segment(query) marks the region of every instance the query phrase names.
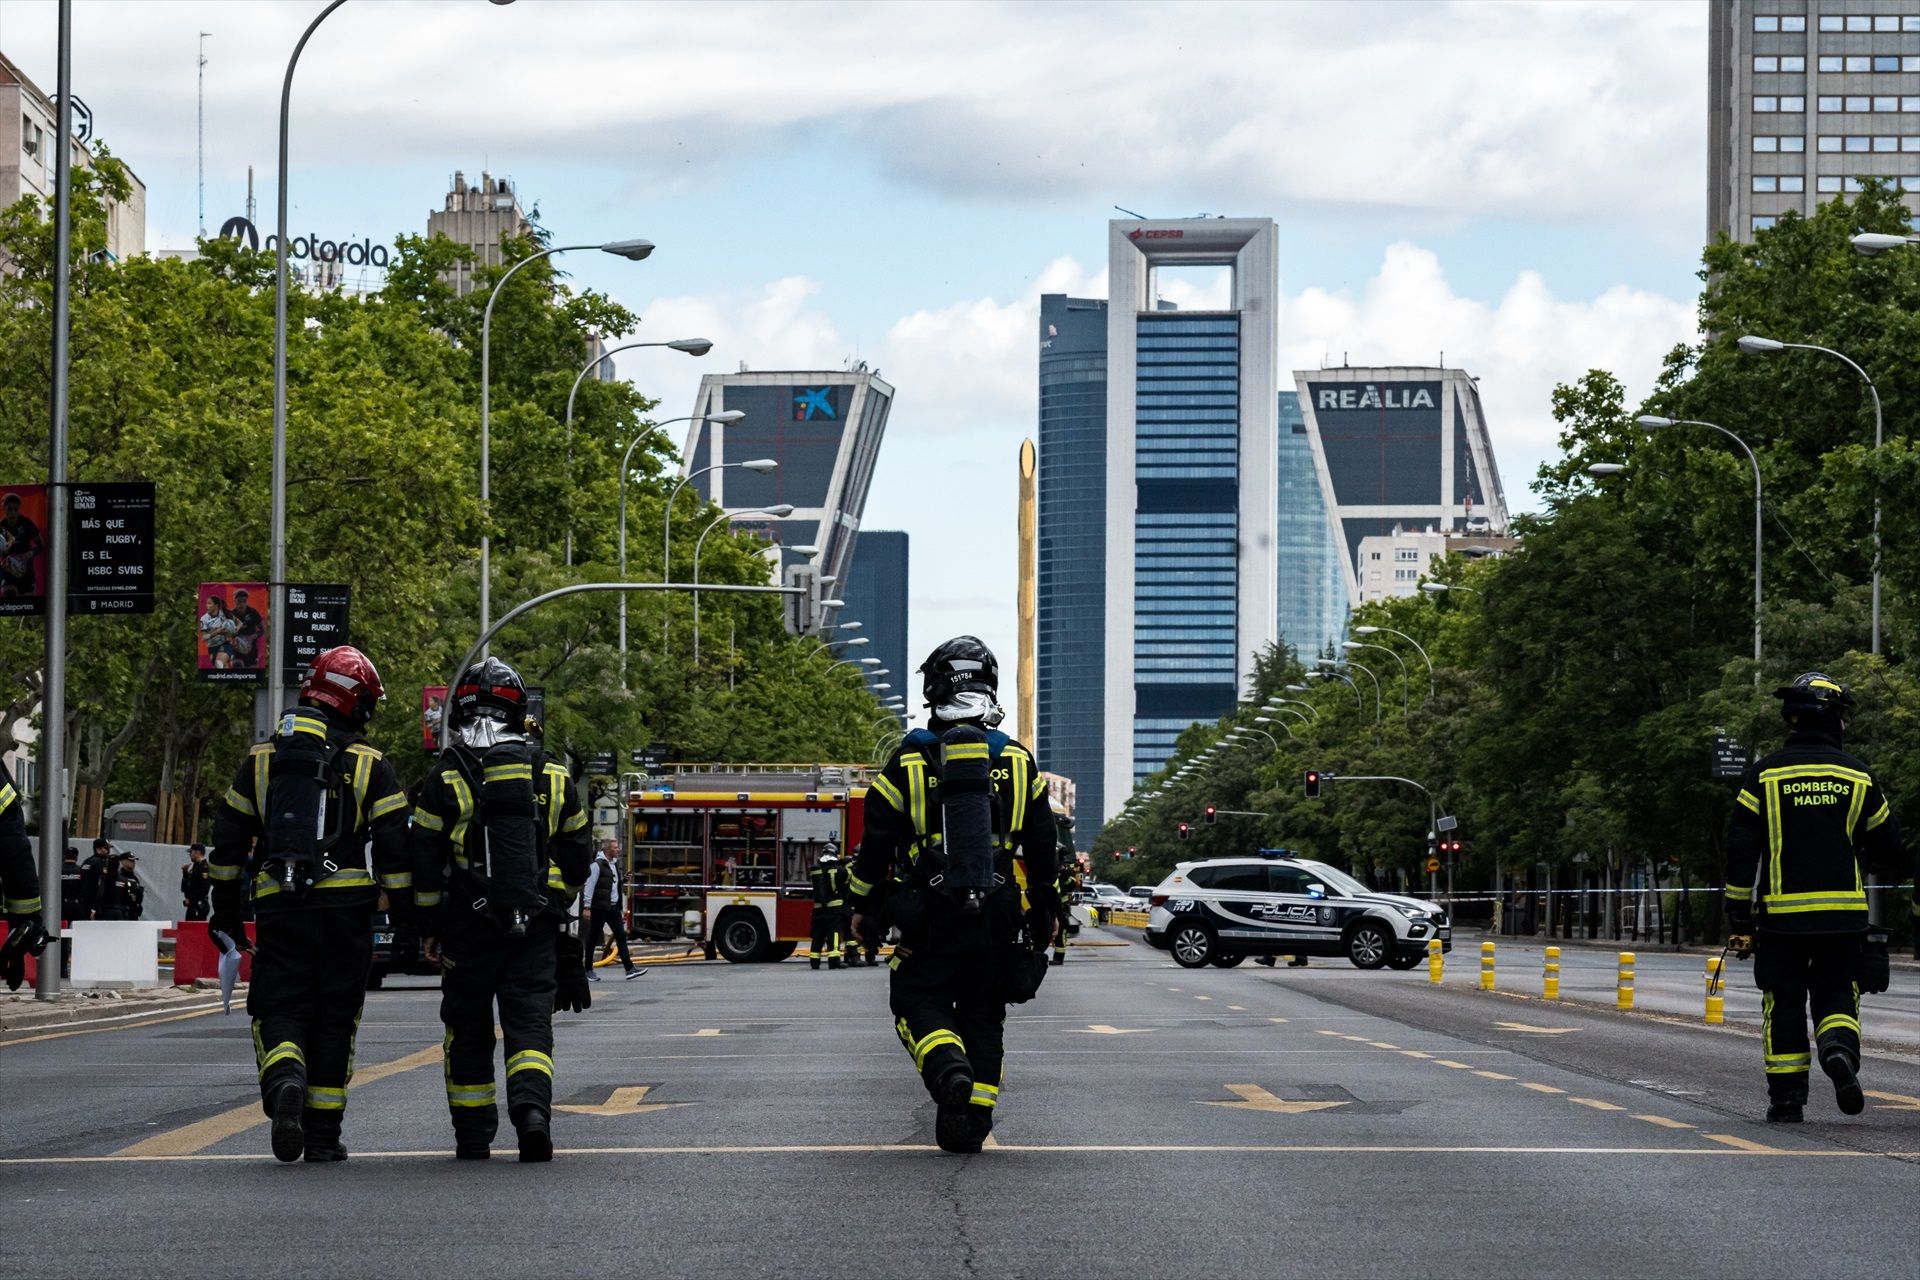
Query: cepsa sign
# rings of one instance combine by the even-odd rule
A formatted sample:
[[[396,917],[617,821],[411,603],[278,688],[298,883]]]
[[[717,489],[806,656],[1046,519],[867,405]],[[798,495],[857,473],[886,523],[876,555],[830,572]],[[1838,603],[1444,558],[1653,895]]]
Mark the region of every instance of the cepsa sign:
[[[1175,228],[1140,228],[1129,233],[1130,241],[1183,239],[1185,234],[1183,229]]]
[[[292,237],[287,256],[296,259],[314,259],[328,263],[340,262],[350,266],[370,266],[384,270],[391,263],[388,248],[365,239],[361,242],[322,240],[314,235]],[[258,230],[247,218],[236,216],[228,218],[219,231],[220,237],[245,243],[250,249],[259,250],[262,246]],[[265,250],[271,254],[278,248],[278,237],[270,234],[265,241]]]

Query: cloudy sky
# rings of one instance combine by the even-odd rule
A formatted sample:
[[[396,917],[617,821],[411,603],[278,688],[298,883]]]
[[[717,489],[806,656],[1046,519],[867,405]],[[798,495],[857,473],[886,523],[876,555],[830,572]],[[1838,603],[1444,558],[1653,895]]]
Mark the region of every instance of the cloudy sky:
[[[711,336],[719,346],[704,362],[648,351],[618,364],[673,417],[689,411],[700,369],[877,366],[899,393],[866,524],[912,533],[912,652],[967,630],[1012,657],[1015,451],[1035,429],[1037,297],[1054,290],[1105,296],[1105,224],[1116,204],[1153,216],[1273,216],[1281,228],[1282,367],[1446,361],[1479,374],[1510,503],[1530,505],[1527,483],[1552,446],[1551,386],[1601,365],[1644,392],[1665,349],[1694,335],[1695,268],[1704,225],[1705,4],[1591,2],[1184,4],[690,4],[355,0],[326,21],[304,53],[293,98],[291,192],[294,232],[379,240],[421,229],[456,169],[505,175],[562,240],[646,236],[661,247],[645,264],[574,254],[570,270],[644,315],[643,337]],[[147,183],[149,248],[191,247],[196,209],[196,51],[205,40],[205,218],[212,227],[243,209],[249,165],[270,220],[279,84],[289,52],[320,0],[77,0],[75,86],[106,141]],[[52,0],[0,4],[0,49],[51,93],[56,75]],[[1224,279],[1206,273],[1168,287],[1184,306],[1224,297]]]

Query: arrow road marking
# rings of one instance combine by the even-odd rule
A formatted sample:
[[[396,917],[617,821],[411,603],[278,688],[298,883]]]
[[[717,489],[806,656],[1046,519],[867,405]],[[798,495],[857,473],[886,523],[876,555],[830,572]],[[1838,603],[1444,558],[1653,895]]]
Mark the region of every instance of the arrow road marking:
[[[1572,1033],[1581,1029],[1576,1027],[1547,1027],[1515,1022],[1500,1021],[1493,1024],[1498,1028],[1525,1033],[1545,1035],[1555,1035]]]
[[[1125,1029],[1103,1024],[1094,1024],[1084,1029],[1072,1029],[1073,1033],[1082,1034],[1117,1035],[1147,1033],[1153,1029]]]
[[[1261,1086],[1250,1084],[1229,1084],[1224,1087],[1231,1093],[1238,1095],[1241,1101],[1202,1101],[1198,1105],[1210,1105],[1219,1107],[1285,1114],[1299,1114],[1331,1109],[1347,1105],[1345,1101],[1301,1101],[1283,1100]]]
[[[595,1105],[563,1104],[556,1106],[556,1110],[572,1113],[602,1116],[626,1116],[643,1114],[692,1104],[686,1103],[643,1103],[652,1086],[616,1087],[606,1103]]]

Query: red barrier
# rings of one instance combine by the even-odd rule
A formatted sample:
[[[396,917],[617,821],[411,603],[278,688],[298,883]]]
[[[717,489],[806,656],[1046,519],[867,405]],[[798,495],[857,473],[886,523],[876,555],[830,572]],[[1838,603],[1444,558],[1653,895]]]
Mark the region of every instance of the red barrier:
[[[201,978],[218,979],[219,946],[210,938],[207,921],[181,922],[177,925],[173,982],[175,986],[186,986]],[[250,981],[251,953],[242,953],[240,981]],[[250,923],[245,926],[249,942],[254,940],[254,926]]]

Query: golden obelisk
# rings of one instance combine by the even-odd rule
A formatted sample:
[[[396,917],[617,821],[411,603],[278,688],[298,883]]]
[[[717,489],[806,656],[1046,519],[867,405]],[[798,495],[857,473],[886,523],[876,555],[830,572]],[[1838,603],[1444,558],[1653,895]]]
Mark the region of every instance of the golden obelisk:
[[[1037,457],[1034,442],[1029,439],[1022,441],[1019,454],[1019,489],[1017,599],[1018,621],[1017,706],[1018,740],[1032,749],[1035,745],[1037,729],[1035,707],[1037,650]]]

